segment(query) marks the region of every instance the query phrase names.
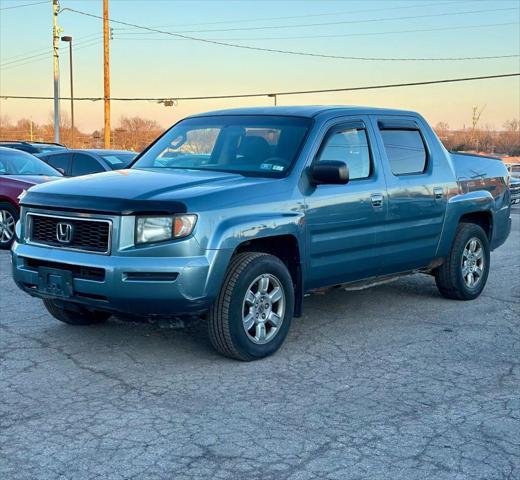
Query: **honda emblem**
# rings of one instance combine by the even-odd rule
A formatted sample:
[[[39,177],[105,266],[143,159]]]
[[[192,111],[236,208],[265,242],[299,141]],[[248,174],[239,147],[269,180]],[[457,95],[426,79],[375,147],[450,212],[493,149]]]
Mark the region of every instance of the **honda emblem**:
[[[73,235],[73,225],[69,223],[59,222],[56,227],[56,237],[58,242],[62,243],[67,244],[71,243]]]

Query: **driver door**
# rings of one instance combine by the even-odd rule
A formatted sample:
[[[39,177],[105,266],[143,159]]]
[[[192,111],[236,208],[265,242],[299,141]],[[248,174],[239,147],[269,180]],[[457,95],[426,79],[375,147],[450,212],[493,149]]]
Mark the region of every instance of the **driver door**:
[[[350,121],[346,121],[333,125],[325,135],[314,161],[331,160],[340,160],[346,162],[349,168],[349,182],[344,185],[313,185],[306,196],[307,260],[306,290],[316,288],[349,282],[377,275],[380,270],[382,253],[377,247],[378,239],[378,231],[384,224],[386,213],[386,186],[377,150],[372,149],[375,144],[368,120],[364,117]]]

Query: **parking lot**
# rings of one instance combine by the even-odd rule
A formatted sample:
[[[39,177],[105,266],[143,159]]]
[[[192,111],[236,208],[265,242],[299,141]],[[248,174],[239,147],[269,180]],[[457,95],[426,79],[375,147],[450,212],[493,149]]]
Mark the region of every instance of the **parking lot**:
[[[338,291],[305,299],[305,316],[295,321],[284,347],[274,356],[260,362],[242,363],[220,357],[210,348],[203,321],[124,324],[115,320],[100,326],[72,328],[50,318],[39,301],[21,293],[11,281],[8,253],[0,254],[0,396],[0,477],[7,479],[134,479],[361,479],[520,479],[520,207],[513,213],[513,231],[506,245],[494,252],[488,285],[479,299],[468,303],[441,299],[430,276],[416,275],[368,290],[350,292]]]

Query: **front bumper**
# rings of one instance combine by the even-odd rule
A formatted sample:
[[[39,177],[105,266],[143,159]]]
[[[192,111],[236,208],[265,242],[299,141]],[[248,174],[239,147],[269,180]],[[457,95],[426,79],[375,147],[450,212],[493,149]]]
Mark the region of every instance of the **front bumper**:
[[[23,290],[33,296],[41,298],[57,298],[40,290],[39,279],[39,265],[72,271],[73,286],[71,295],[63,300],[82,304],[88,307],[108,311],[142,315],[196,314],[207,310],[217,295],[220,284],[220,269],[216,267],[223,256],[223,252],[218,250],[208,251],[208,255],[187,257],[139,257],[94,255],[87,253],[59,250],[49,247],[15,243],[12,249],[12,261],[13,277],[17,285]]]

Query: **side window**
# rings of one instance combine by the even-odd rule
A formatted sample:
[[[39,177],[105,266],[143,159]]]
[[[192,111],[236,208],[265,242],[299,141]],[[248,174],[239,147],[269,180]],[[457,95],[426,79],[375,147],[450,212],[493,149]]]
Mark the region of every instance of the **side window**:
[[[321,148],[318,161],[339,160],[347,163],[349,170],[349,176],[350,180],[361,179],[369,177],[371,172],[371,161],[370,152],[366,130],[361,128],[348,128],[346,129],[341,129],[333,133],[326,138],[325,143]]]
[[[71,176],[80,176],[95,173],[101,172],[105,171],[101,164],[94,158],[88,155],[79,153],[74,155]]]
[[[380,131],[390,165],[392,173],[397,176],[401,175],[423,173],[426,168],[427,155],[422,137],[418,130],[384,129]]]
[[[68,174],[69,161],[72,155],[70,154],[61,154],[57,155],[52,155],[41,158],[44,161],[56,169],[57,169],[66,175]]]

